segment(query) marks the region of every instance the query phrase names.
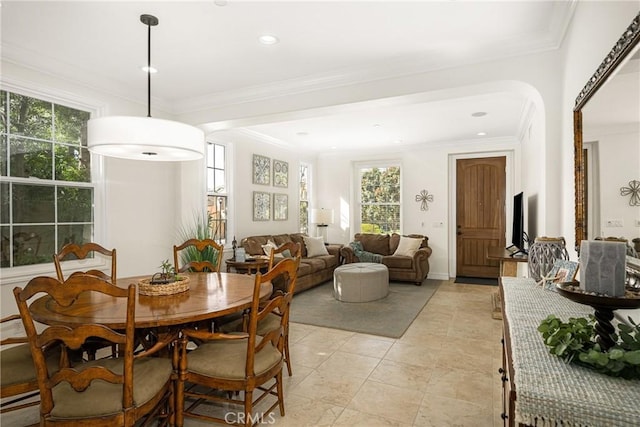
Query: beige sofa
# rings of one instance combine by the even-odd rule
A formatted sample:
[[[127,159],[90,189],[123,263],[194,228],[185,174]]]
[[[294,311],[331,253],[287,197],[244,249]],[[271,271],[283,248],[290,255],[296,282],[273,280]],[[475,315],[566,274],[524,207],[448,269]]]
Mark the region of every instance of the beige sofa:
[[[333,279],[333,272],[339,264],[341,245],[326,245],[329,255],[322,255],[311,258],[307,257],[307,252],[303,237],[307,235],[300,233],[294,233],[292,234],[268,235],[254,236],[246,237],[241,240],[241,245],[245,250],[248,256],[260,256],[265,254],[261,245],[265,245],[269,239],[278,246],[286,242],[291,241],[295,243],[300,243],[302,249],[301,260],[298,270],[298,275],[295,292],[297,293],[305,290],[325,282]]]
[[[403,281],[412,282],[417,285],[421,285],[424,280],[427,276],[429,271],[429,264],[428,259],[433,251],[428,245],[428,237],[414,234],[408,235],[405,237],[418,238],[422,238],[423,240],[420,247],[413,256],[409,256],[393,255],[399,245],[401,236],[397,234],[379,234],[359,233],[354,236],[354,242],[360,242],[364,251],[368,253],[361,256],[365,259],[360,259],[356,254],[351,244],[343,247],[340,251],[345,263],[364,262],[380,262],[388,268],[390,281]],[[381,255],[372,259],[371,254]]]

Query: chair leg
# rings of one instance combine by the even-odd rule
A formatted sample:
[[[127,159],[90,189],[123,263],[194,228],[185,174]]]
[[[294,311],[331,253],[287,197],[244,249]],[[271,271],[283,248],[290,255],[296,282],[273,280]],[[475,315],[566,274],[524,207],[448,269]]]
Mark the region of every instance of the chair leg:
[[[284,338],[284,344],[285,362],[287,366],[288,375],[292,377],[292,370],[290,358],[289,346],[288,333]]]
[[[183,427],[184,421],[184,382],[177,379],[175,387],[174,403],[175,425],[177,427]]]
[[[252,420],[253,420],[252,416],[253,392],[252,390],[245,390],[244,399],[244,405],[245,419],[244,423],[245,427],[251,427],[253,424]]]
[[[278,401],[280,412],[281,417],[285,417],[284,395],[283,390],[282,375],[282,371],[281,371],[277,374],[276,379],[276,385],[277,389]]]

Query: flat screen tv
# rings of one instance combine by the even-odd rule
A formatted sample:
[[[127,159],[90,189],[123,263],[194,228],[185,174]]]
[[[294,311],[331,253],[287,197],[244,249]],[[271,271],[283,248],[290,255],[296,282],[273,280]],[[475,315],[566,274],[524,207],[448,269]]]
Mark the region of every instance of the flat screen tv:
[[[514,196],[513,205],[512,241],[512,245],[507,248],[511,250],[511,254],[512,256],[518,253],[526,254],[525,245],[524,216],[524,210],[523,191]]]

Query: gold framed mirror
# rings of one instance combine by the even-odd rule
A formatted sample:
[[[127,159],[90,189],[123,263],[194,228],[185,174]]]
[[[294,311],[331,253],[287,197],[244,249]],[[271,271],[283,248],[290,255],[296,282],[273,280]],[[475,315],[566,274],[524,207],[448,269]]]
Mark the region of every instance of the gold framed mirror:
[[[640,91],[638,84],[640,76],[640,13],[638,13],[579,94],[576,100],[573,112],[574,124],[574,166],[575,188],[575,248],[579,253],[580,241],[600,236],[604,232],[599,225],[603,222],[615,228],[624,222],[617,223],[617,214],[600,213],[600,205],[609,206],[609,199],[601,199],[599,177],[605,175],[615,169],[624,170],[628,179],[639,179],[640,163],[640,155],[636,155],[640,147],[638,132],[640,128]],[[605,125],[628,126],[636,136],[628,138],[632,145],[635,137],[635,145],[626,153],[613,145],[598,148],[598,138],[589,133],[589,129],[599,128],[600,133]],[[638,162],[624,167],[611,161],[612,154],[621,162],[628,158]],[[610,198],[613,190],[619,191],[624,182],[614,189],[611,185],[603,186],[603,190]],[[636,85],[630,90],[620,88],[628,82]],[[606,151],[608,158],[600,159],[598,152]],[[627,222],[636,221],[640,214],[633,219],[633,212]],[[630,241],[638,235],[625,236]],[[626,231],[636,224],[627,224]],[[630,107],[623,107],[626,102],[631,102]],[[603,123],[608,118],[611,123]],[[638,233],[636,226],[633,232]]]

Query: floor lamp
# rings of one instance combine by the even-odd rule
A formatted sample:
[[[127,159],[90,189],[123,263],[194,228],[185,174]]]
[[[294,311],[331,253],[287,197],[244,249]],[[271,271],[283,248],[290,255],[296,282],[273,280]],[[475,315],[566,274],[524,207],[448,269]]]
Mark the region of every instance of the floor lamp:
[[[327,243],[328,236],[327,235],[327,229],[328,225],[333,223],[333,210],[321,208],[322,209],[311,209],[311,222],[316,224],[317,228],[317,236],[322,237],[324,242]]]

